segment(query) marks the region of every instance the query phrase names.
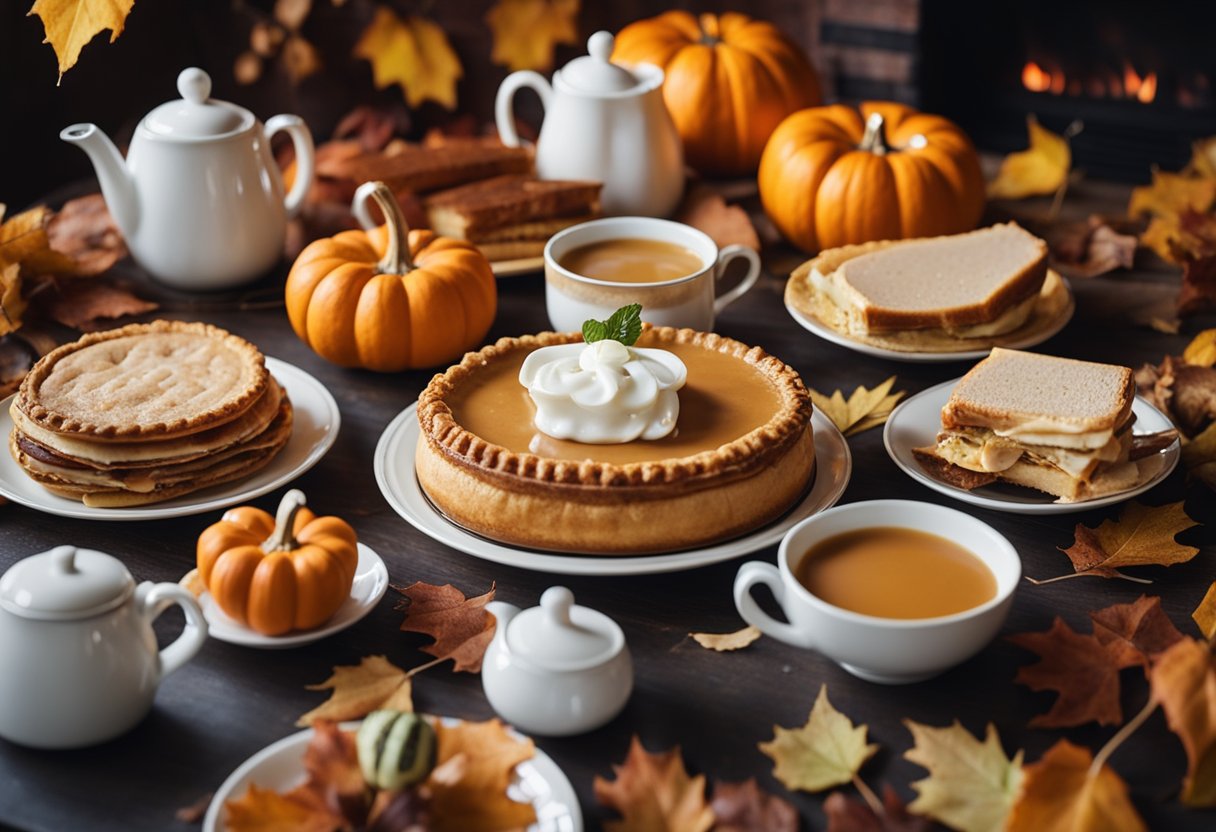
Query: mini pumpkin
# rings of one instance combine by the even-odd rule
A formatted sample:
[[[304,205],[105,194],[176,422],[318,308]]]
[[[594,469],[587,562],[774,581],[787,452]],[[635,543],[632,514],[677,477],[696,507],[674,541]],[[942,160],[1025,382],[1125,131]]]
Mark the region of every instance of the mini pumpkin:
[[[774,25],[739,13],[703,14],[697,17],[678,9],[627,25],[616,37],[612,59],[626,63],[650,62],[665,70],[662,96],[682,138],[686,163],[704,174],[741,175],[754,173],[769,135],[786,116],[801,108],[814,106],[821,101],[817,74],[801,49]]]
[[[949,120],[893,102],[865,102],[857,109],[843,104],[812,108],[792,114],[775,130],[764,151],[758,175],[760,197],[766,213],[788,240],[808,252],[870,241],[954,234],[975,228],[985,206],[985,187],[976,150],[964,132]]]
[[[385,225],[368,231],[354,230],[314,241],[301,252],[288,275],[285,293],[286,307],[293,331],[319,355],[339,365],[389,372],[447,364],[482,342],[496,315],[497,287],[489,262],[472,243],[438,236],[428,230],[409,230],[391,191],[382,182],[366,183],[356,193],[355,202],[373,199],[386,217]]]
[[[246,506],[228,510],[218,522],[205,529],[198,539],[196,552],[199,577],[224,613],[258,632],[270,636],[317,627],[329,620],[350,594],[358,561],[356,532],[344,521],[334,516],[317,517],[305,507],[305,496],[294,488],[283,497],[275,518],[259,508]]]

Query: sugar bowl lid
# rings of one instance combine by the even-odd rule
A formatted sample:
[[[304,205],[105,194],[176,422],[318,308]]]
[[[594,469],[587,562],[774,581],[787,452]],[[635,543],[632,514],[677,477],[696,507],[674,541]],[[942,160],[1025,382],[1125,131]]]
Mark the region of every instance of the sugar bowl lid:
[[[105,553],[66,545],[17,561],[0,579],[0,608],[23,617],[41,619],[73,619],[91,617],[118,606],[127,600],[134,588],[134,580],[126,568],[119,560]]]
[[[636,86],[640,80],[626,67],[611,62],[610,58],[614,47],[614,37],[609,31],[597,31],[588,40],[588,55],[572,60],[559,71],[563,83],[579,92],[598,94],[623,92]]]
[[[541,667],[557,671],[585,670],[604,664],[623,650],[625,645],[624,635],[619,626],[608,616],[589,608],[575,605],[573,593],[565,587],[556,586],[548,589],[541,595],[540,606],[525,610],[514,617],[507,626],[507,641],[512,652]]]
[[[211,78],[204,70],[192,67],[184,70],[178,75],[177,86],[181,98],[164,103],[155,108],[144,118],[142,126],[155,136],[179,139],[195,139],[221,136],[245,129],[253,123],[253,117],[249,111],[231,103],[210,98]]]

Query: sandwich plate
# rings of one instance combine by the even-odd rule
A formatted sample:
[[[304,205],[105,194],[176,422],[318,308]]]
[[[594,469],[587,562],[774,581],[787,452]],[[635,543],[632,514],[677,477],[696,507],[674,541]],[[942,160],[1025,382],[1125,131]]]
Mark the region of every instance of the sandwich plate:
[[[913,479],[938,492],[970,504],[999,511],[1027,514],[1057,514],[1074,513],[1121,502],[1151,489],[1172,472],[1180,459],[1180,445],[1177,441],[1150,460],[1154,465],[1145,481],[1132,489],[1076,502],[1060,503],[1050,494],[1006,483],[994,483],[970,491],[941,481],[927,474],[916,460],[912,449],[934,445],[941,426],[941,412],[959,378],[932,387],[906,400],[893,411],[884,428],[884,444],[892,460]],[[1136,417],[1135,433],[1153,433],[1174,427],[1169,419],[1143,398],[1137,396],[1131,408]]]
[[[501,278],[536,273],[540,272],[544,266],[544,258],[540,256],[502,261],[492,261],[490,265],[495,276]]]
[[[59,516],[108,521],[134,521],[185,516],[214,511],[263,495],[301,476],[322,458],[335,441],[340,425],[338,405],[323,384],[305,371],[278,359],[266,357],[266,367],[288,392],[294,411],[292,434],[286,445],[265,467],[242,479],[214,486],[159,503],[128,507],[94,507],[50,493],[25,473],[9,453],[0,453],[0,495],[22,505]],[[15,395],[0,402],[0,437],[7,439],[14,426],[9,410]]]

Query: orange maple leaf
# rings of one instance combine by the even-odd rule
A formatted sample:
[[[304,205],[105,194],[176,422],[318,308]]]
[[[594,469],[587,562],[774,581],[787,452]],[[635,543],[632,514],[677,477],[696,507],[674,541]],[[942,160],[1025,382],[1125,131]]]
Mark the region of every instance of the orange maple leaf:
[[[576,20],[581,0],[500,0],[485,14],[485,19],[493,34],[491,60],[512,70],[528,70],[547,71],[553,67],[556,44],[576,44],[578,39]]]
[[[622,814],[622,820],[604,822],[604,828],[610,832],[630,832],[634,830],[663,830],[667,832],[707,832],[714,826],[715,815],[705,799],[705,776],[690,777],[686,770],[678,747],[659,754],[651,754],[644,749],[638,736],[634,734],[624,765],[613,765],[617,780],[610,781],[597,776],[592,784],[597,802]]]
[[[1216,661],[1208,645],[1193,639],[1184,639],[1163,653],[1150,671],[1151,694],[1162,706],[1171,729],[1182,741],[1188,759],[1188,770],[1183,782],[1182,801],[1188,805],[1207,807],[1216,806]]]
[[[226,824],[224,828],[230,832],[332,832],[347,826],[340,816],[319,812],[316,807],[270,789],[263,789],[252,783],[242,797],[225,801]]]
[[[1119,666],[1126,666],[1130,663],[1140,663],[1147,669],[1151,660],[1184,637],[1162,609],[1160,597],[1142,595],[1135,602],[1115,605],[1090,613],[1096,639],[1117,653]]]
[[[1175,535],[1200,524],[1186,515],[1183,501],[1152,507],[1133,501],[1124,506],[1117,521],[1108,518],[1094,530],[1077,523],[1073,545],[1062,550],[1072,562],[1076,575],[1093,575],[1110,578],[1128,578],[1118,568],[1147,565],[1168,566],[1189,561],[1199,552],[1198,548],[1176,543]]]
[[[432,794],[430,803],[433,828],[439,832],[493,832],[525,828],[537,819],[531,803],[519,803],[508,797],[507,790],[517,765],[535,755],[533,740],[512,734],[500,720],[493,719],[485,722],[463,722],[448,726],[436,720],[437,746],[437,767],[426,783]],[[459,777],[449,778],[444,776],[444,767],[459,769]]]
[[[401,626],[402,631],[427,634],[435,639],[433,644],[422,647],[423,651],[436,657],[436,662],[453,659],[455,671],[479,672],[485,652],[495,632],[496,619],[485,610],[486,604],[493,599],[495,591],[494,584],[484,595],[468,598],[451,584],[440,586],[417,582],[405,588],[394,587],[409,600],[404,607],[406,614]]]
[[[306,688],[310,690],[333,690],[330,698],[324,703],[299,718],[297,725],[309,725],[319,720],[343,721],[360,718],[377,709],[412,711],[411,672],[404,671],[387,661],[384,655],[364,657],[357,666],[336,666],[328,680]]]
[[[1130,801],[1126,784],[1114,771],[1105,765],[1092,774],[1093,756],[1089,750],[1061,739],[1045,753],[1039,762],[1025,767],[1023,786],[1006,822],[1005,832],[1147,832],[1147,828]]]
[[[414,109],[427,100],[435,101],[450,110],[456,106],[456,83],[463,73],[462,66],[445,33],[434,21],[418,16],[409,16],[404,21],[385,5],[379,5],[375,16],[354,48],[354,56],[368,60],[372,66],[374,84],[379,89],[398,84],[409,106]]]

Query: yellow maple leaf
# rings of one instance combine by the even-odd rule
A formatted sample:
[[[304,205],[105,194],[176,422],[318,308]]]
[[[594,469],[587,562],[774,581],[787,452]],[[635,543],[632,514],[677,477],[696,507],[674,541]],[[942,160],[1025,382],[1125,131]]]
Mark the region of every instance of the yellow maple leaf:
[[[499,0],[486,14],[485,19],[493,34],[491,60],[513,71],[526,70],[548,71],[553,65],[556,44],[575,44],[578,40],[576,20],[581,0]]]
[[[1187,210],[1203,213],[1209,210],[1216,201],[1216,178],[1187,176],[1183,174],[1153,170],[1151,184],[1134,188],[1129,201],[1128,215],[1133,218],[1146,214],[1161,217],[1176,217]]]
[[[1183,501],[1156,507],[1150,507],[1134,501],[1126,504],[1117,522],[1109,519],[1093,530],[1103,552],[1109,556],[1099,564],[1105,568],[1111,568],[1144,565],[1170,565],[1188,561],[1198,553],[1198,548],[1178,544],[1174,539],[1176,535],[1199,524],[1185,513]]]
[[[59,77],[76,64],[81,50],[95,35],[106,29],[111,30],[110,43],[114,42],[123,31],[125,21],[133,6],[134,0],[36,0],[28,15],[38,15],[42,20],[46,36],[44,41],[51,44],[58,58]]]
[[[878,750],[878,745],[866,743],[867,725],[856,726],[832,706],[827,696],[826,685],[822,685],[807,722],[804,726],[792,730],[774,726],[774,740],[759,744],[760,750],[775,761],[773,774],[787,788],[816,792],[854,780],[862,765]]]
[[[688,634],[702,647],[719,652],[725,652],[741,649],[753,643],[761,637],[761,631],[756,626],[750,626],[737,631],[723,634],[707,633],[692,633]]]
[[[334,666],[332,675],[322,683],[308,686],[309,690],[332,690],[331,697],[325,703],[301,716],[296,724],[306,726],[321,718],[337,722],[360,718],[377,709],[413,710],[410,674],[392,664],[383,656],[369,656],[363,658],[358,666]]]
[[[263,789],[252,782],[242,797],[228,800],[224,807],[226,822],[224,828],[230,832],[311,832],[328,832],[341,827],[342,818],[326,811],[319,811],[316,805],[305,803],[270,789]]]
[[[1216,328],[1205,330],[1196,335],[1183,351],[1183,358],[1186,363],[1199,366],[1210,367],[1216,364]]]
[[[1054,194],[1066,185],[1071,163],[1071,151],[1067,138],[1042,127],[1031,114],[1027,119],[1029,138],[1029,149],[1009,154],[1001,163],[996,177],[988,186],[988,197],[1013,199]]]
[[[19,264],[13,263],[0,266],[0,337],[21,328],[22,319],[27,303],[22,296],[22,284]]]
[[[708,832],[715,824],[715,815],[705,798],[705,775],[689,776],[678,747],[659,753],[648,753],[634,734],[625,763],[612,766],[617,779],[611,781],[597,776],[592,785],[597,802],[621,814],[622,820],[604,822],[606,832]]]
[[[1022,752],[1018,751],[1012,759],[1006,757],[994,724],[988,723],[985,739],[982,743],[956,720],[950,727],[938,728],[906,720],[904,724],[913,733],[914,747],[904,753],[905,758],[928,769],[930,776],[911,785],[918,795],[909,808],[911,812],[932,818],[959,832],[1000,832],[1022,782]]]
[[[490,832],[527,827],[537,819],[531,803],[515,802],[507,793],[516,765],[535,756],[533,740],[511,734],[500,720],[493,719],[485,722],[464,722],[445,726],[440,720],[434,723],[437,736],[437,766],[427,784],[432,794],[430,806],[433,814],[433,828],[439,832]],[[460,775],[451,779],[442,776],[442,768],[459,759]]]
[[[1005,828],[1006,832],[1147,832],[1147,828],[1130,801],[1126,783],[1105,764],[1096,773],[1090,773],[1094,758],[1089,750],[1060,739],[1037,763],[1026,767],[1022,789],[1010,812]]]
[[[399,85],[409,106],[414,109],[427,100],[435,101],[450,110],[456,106],[456,82],[463,74],[462,66],[445,33],[435,22],[419,16],[411,16],[403,20],[382,4],[353,50],[354,56],[368,60],[372,67],[375,86],[382,89],[395,83]]]
[[[846,401],[840,389],[827,396],[813,389],[808,390],[814,404],[826,416],[848,437],[884,423],[905,392],[890,393],[897,377],[892,376],[871,390],[861,386],[857,387]]]
[[[1203,635],[1211,642],[1216,641],[1216,582],[1213,582],[1209,587],[1204,597],[1192,614],[1193,619]]]

